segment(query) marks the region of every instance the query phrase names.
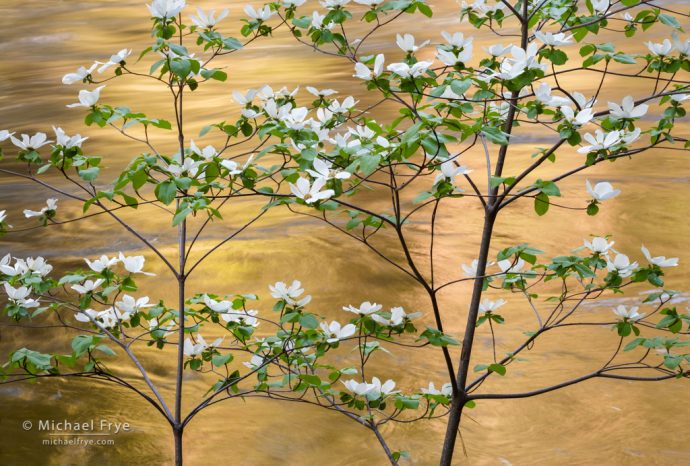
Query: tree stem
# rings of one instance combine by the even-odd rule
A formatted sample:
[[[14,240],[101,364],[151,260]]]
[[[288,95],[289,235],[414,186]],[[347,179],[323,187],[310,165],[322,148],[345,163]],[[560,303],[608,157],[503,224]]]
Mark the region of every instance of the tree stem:
[[[183,427],[173,427],[173,432],[175,447],[175,466],[182,466],[183,462],[183,443],[182,445],[183,437]]]
[[[469,312],[467,318],[461,353],[461,358],[456,380],[458,392],[454,393],[444,441],[440,466],[450,466],[458,433],[463,408],[466,401],[466,384],[469,368],[480,301],[483,289],[484,275],[485,275],[493,229],[496,216],[496,211],[489,207],[486,211],[476,275]]]

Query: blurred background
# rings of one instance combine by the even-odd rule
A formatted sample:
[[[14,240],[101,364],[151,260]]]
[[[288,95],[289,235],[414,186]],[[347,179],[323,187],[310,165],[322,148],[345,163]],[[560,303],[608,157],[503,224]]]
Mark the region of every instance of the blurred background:
[[[461,431],[467,457],[458,447],[458,464],[676,465],[690,463],[690,449],[681,436],[687,431],[687,382],[639,383],[594,380],[532,399],[482,402],[467,414]],[[108,128],[83,127],[83,111],[67,108],[83,85],[62,86],[61,76],[128,47],[137,55],[151,43],[149,14],[142,0],[3,0],[0,4],[0,129],[30,133],[42,131],[52,136],[51,124],[89,137],[85,152],[103,156],[103,183],[146,148]],[[425,313],[420,326],[434,322],[426,295],[418,285],[365,248],[322,223],[276,209],[213,256],[189,282],[188,291],[223,294],[254,293],[265,299],[259,311],[270,314],[269,284],[298,278],[313,297],[312,312],[345,321],[341,307],[366,300]],[[168,425],[155,410],[129,392],[94,382],[46,380],[33,384],[0,385],[0,464],[170,464],[172,443]],[[603,206],[598,216],[552,208],[543,218],[535,216],[531,201],[512,203],[499,220],[493,250],[525,242],[554,256],[568,253],[590,235],[612,235],[617,249],[641,261],[640,244],[648,246],[653,254],[680,258],[681,266],[666,275],[667,288],[682,290],[690,275],[688,245],[690,207],[687,201],[690,161],[684,152],[652,151],[628,160],[597,166],[587,172],[587,179],[611,181],[623,194]],[[198,415],[185,431],[185,456],[188,465],[217,464],[250,465],[286,464],[369,465],[387,463],[371,433],[343,416],[298,404],[248,398],[222,403]],[[316,53],[279,31],[217,62],[229,75],[227,83],[208,83],[187,98],[186,129],[199,146],[221,142],[210,134],[202,139],[197,136],[204,125],[237,118],[240,108],[231,98],[231,91],[270,86],[302,87],[300,98],[310,103],[304,85],[338,90],[340,98],[353,94],[364,105],[374,102],[345,60]],[[147,268],[157,276],[143,281],[142,294],[173,303],[168,270],[116,223],[101,216],[84,222],[7,236],[0,240],[0,254],[45,256],[60,270],[84,266],[82,258],[122,252],[147,255]],[[616,334],[605,328],[547,334],[503,378],[493,377],[482,390],[523,391],[563,381],[599,368],[617,346]],[[440,210],[436,267],[442,281],[462,278],[461,264],[475,259],[481,228],[481,210],[473,197],[447,203]],[[395,32],[412,32],[419,41],[441,42],[441,30],[475,35],[475,58],[495,39],[460,22],[458,4],[448,0],[434,0],[434,19],[406,15],[370,39],[363,53],[385,53],[389,63],[404,56],[395,46]],[[71,447],[41,446],[40,434],[21,430],[22,420],[52,419],[87,420],[102,418],[129,422],[135,431],[117,435],[115,446]],[[395,379],[402,391],[412,391],[433,381],[439,386],[447,380],[440,351],[397,349],[376,355],[369,375]],[[128,106],[151,117],[174,119],[166,90],[153,81],[129,76],[106,83],[101,102]],[[438,420],[385,426],[383,432],[393,449],[410,451],[413,465],[437,462],[446,422]],[[51,194],[19,179],[1,175],[0,210],[7,209],[14,228],[30,226],[21,209],[39,209]],[[0,355],[23,345],[39,350],[70,352],[67,330],[30,330],[4,326],[0,328]],[[497,334],[498,351],[502,354],[514,348],[535,325],[531,308],[518,296],[499,295],[509,300],[502,313],[508,322]],[[165,215],[143,209],[124,215],[163,252],[175,254],[175,233]],[[449,333],[461,340],[470,291],[469,285],[457,285],[440,295]],[[536,147],[547,147],[554,137],[530,128],[519,132],[504,173],[512,173],[529,162]],[[196,251],[204,253],[231,228],[240,226],[261,206],[253,202],[235,202],[223,211],[226,223],[212,227]],[[174,354],[141,348],[141,359],[169,398],[173,388]],[[651,86],[612,76],[606,79],[597,109],[628,94],[638,97],[651,93]],[[231,10],[219,29],[237,38],[244,2],[190,1],[185,17],[197,6]],[[645,287],[582,308],[584,318],[606,320],[615,304],[638,305]],[[586,206],[585,175],[579,173],[560,185],[564,205]],[[428,224],[422,217],[408,227],[413,251],[426,267]],[[191,372],[186,376],[185,405],[191,409],[213,382]],[[601,76],[581,73],[564,81],[574,90],[593,96]],[[558,164],[545,166],[537,176],[546,179],[582,161],[574,152],[563,151]],[[176,141],[172,132],[157,131],[152,140],[159,150],[174,153]],[[480,327],[476,363],[490,358],[490,335]],[[61,198],[58,218],[77,218],[82,208]],[[478,171],[485,169],[483,152],[470,152],[461,162]],[[654,26],[643,38],[659,42],[670,35],[668,27]],[[397,116],[395,107],[379,107],[370,116],[388,122]],[[625,51],[643,51],[642,36],[619,42]],[[378,244],[394,257],[402,258],[394,240],[384,236]],[[112,363],[120,374],[137,378],[136,369],[123,360]],[[153,59],[150,55],[132,68],[146,73]],[[353,354],[341,346],[336,364],[344,364]],[[306,14],[323,8],[311,0],[299,10]],[[419,56],[433,58],[434,47],[429,45]],[[367,28],[353,29],[355,37]]]

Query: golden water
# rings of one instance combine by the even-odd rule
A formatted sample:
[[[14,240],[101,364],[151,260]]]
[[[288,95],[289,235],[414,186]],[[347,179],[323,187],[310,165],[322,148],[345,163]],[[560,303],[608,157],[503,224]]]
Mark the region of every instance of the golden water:
[[[644,384],[597,380],[528,400],[483,402],[466,417],[462,432],[467,451],[466,464],[668,465],[690,464],[690,449],[684,439],[687,428],[687,382],[674,381]],[[74,101],[80,85],[61,86],[61,75],[129,46],[136,56],[147,44],[149,22],[143,0],[3,0],[0,5],[0,129],[49,132],[51,124],[90,136],[88,151],[103,155],[105,167],[117,168],[144,149],[109,130],[81,127],[82,112],[63,107]],[[233,294],[254,292],[267,299],[269,282],[299,278],[314,297],[312,311],[343,320],[341,306],[368,300],[425,311],[424,322],[432,323],[428,304],[420,287],[357,243],[349,241],[323,224],[277,210],[212,257],[190,280],[188,290]],[[44,381],[34,384],[0,386],[0,464],[161,464],[170,462],[171,440],[168,426],[155,411],[132,394],[106,385],[84,382]],[[689,210],[687,201],[690,161],[681,153],[655,151],[631,160],[595,167],[586,177],[611,180],[624,194],[605,205],[597,217],[555,209],[543,218],[535,217],[530,202],[513,204],[498,223],[494,249],[526,241],[552,255],[567,253],[590,234],[613,234],[618,248],[640,260],[639,245],[645,242],[655,254],[680,257],[682,265],[688,264]],[[188,464],[269,465],[274,464],[343,465],[385,464],[385,459],[371,433],[342,416],[301,405],[252,399],[228,402],[205,411],[186,430],[185,455]],[[266,83],[276,86],[305,84],[333,88],[370,102],[350,66],[336,58],[321,56],[280,34],[260,42],[222,61],[231,79],[225,84],[210,84],[187,99],[189,135],[195,135],[203,125],[234,117],[239,110],[229,97],[232,89],[243,90]],[[565,380],[598,368],[615,349],[616,338],[607,328],[547,335],[503,378],[493,378],[483,389],[501,391],[528,390]],[[61,267],[79,267],[82,257],[117,251],[139,252],[140,244],[110,220],[98,219],[53,229],[49,237],[41,231],[2,238],[0,250],[20,256],[42,254]],[[481,222],[480,210],[472,199],[451,202],[441,210],[436,265],[441,280],[460,278],[459,264],[469,262],[476,253]],[[21,430],[23,419],[89,420],[95,418],[130,422],[136,431],[115,436],[116,446],[83,448],[41,446],[42,435]],[[435,381],[440,386],[445,374],[439,351],[399,351],[379,355],[370,374],[394,378],[404,391]],[[393,448],[411,451],[413,464],[435,464],[445,426],[442,420],[385,426],[383,430]],[[164,92],[147,82],[128,77],[108,84],[102,101],[113,104],[127,104],[152,116],[172,119]],[[0,209],[8,209],[18,229],[22,208],[38,208],[49,193],[36,191],[34,186],[4,176],[0,178]],[[439,15],[432,21],[417,16],[401,19],[398,27],[423,39],[435,39],[440,29],[474,31],[459,25],[455,1],[437,1]],[[52,330],[35,331],[1,328],[0,353],[23,344],[39,349],[69,352],[69,338]],[[518,298],[509,296],[505,314],[510,324],[501,328],[497,343],[500,352],[509,352],[534,325],[532,312]],[[440,296],[449,332],[461,339],[469,288],[463,285],[451,288]],[[174,256],[174,233],[164,217],[143,209],[145,221],[126,215],[165,252]],[[154,380],[171,397],[173,352],[141,352]],[[149,269],[158,274],[144,285],[151,297],[172,300],[165,268],[146,251]],[[523,145],[513,145],[505,173],[526,163],[534,146],[549,144],[539,133]],[[185,406],[192,408],[209,386],[209,381],[190,373],[185,380]],[[584,174],[562,184],[565,204],[585,205]],[[257,206],[240,203],[223,212],[229,225],[241,225]],[[372,39],[369,51],[394,53],[393,27]],[[619,78],[610,78],[600,104],[633,91]],[[422,223],[410,226],[414,253],[424,254],[428,226]],[[232,7],[226,26],[236,26],[244,2],[202,2],[203,7]],[[477,363],[488,358],[491,343],[483,328],[478,333]],[[578,161],[569,153],[559,159],[562,165],[546,167],[538,174],[543,179]],[[682,289],[690,274],[681,269],[668,276],[668,288]],[[612,300],[581,311],[594,318],[610,315]],[[590,76],[569,83],[590,96],[598,82]],[[174,150],[174,137],[160,132],[154,142],[162,149]],[[463,161],[481,173],[484,156],[476,152]],[[62,200],[60,216],[77,216],[80,208]],[[208,248],[224,231],[214,227],[198,252]],[[119,373],[136,377],[135,369],[126,364],[116,366]],[[657,27],[648,36],[658,40],[669,30]],[[373,114],[384,121],[393,115],[386,109]],[[641,86],[633,90],[639,96],[650,90]],[[384,247],[398,257],[394,242]],[[635,292],[626,299],[639,299]]]

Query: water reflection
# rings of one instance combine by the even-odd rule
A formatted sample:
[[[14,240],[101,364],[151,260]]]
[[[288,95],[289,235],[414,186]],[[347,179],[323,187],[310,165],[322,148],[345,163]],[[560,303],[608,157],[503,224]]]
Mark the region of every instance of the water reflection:
[[[666,441],[666,432],[684,432],[678,410],[686,388],[675,381],[648,385],[594,381],[536,399],[479,404],[462,430],[470,464],[669,464],[690,463],[688,446]],[[81,113],[63,108],[74,100],[78,86],[61,86],[61,75],[126,46],[140,52],[147,44],[149,24],[141,0],[93,1],[4,0],[0,8],[0,127],[44,132],[58,122],[70,133],[82,130]],[[276,210],[215,255],[200,274],[190,278],[189,289],[221,293],[254,292],[268,298],[266,284],[297,277],[314,297],[314,309],[330,317],[340,316],[341,305],[369,300],[423,310],[429,320],[428,302],[411,280],[374,257],[362,244],[347,242],[323,224]],[[169,429],[156,412],[129,393],[92,382],[40,382],[34,385],[0,386],[3,414],[0,426],[0,457],[5,464],[156,464],[168,462]],[[596,218],[574,217],[557,209],[544,218],[535,218],[530,204],[514,205],[499,222],[495,249],[527,241],[554,255],[579,244],[589,233],[613,234],[620,250],[635,252],[642,242],[660,247],[660,253],[690,261],[686,248],[690,225],[685,222],[689,159],[657,151],[628,162],[594,168],[587,176],[592,179],[606,178],[624,191],[617,202],[609,204]],[[186,433],[188,464],[227,464],[231,454],[234,464],[384,464],[375,440],[362,428],[343,417],[298,405],[251,399],[219,405],[196,418]],[[335,58],[318,55],[279,34],[233,57],[227,62],[228,84],[211,84],[188,101],[191,135],[210,122],[234,118],[238,110],[229,97],[231,88],[242,90],[266,83],[276,86],[307,84],[338,89],[342,95],[353,94],[367,103],[374,102],[351,77],[351,69]],[[608,329],[545,337],[505,379],[487,381],[486,388],[524,390],[577,375],[596,367],[615,344]],[[118,250],[137,251],[141,247],[112,221],[100,217],[78,225],[79,244],[71,243],[75,224],[55,228],[51,237],[41,237],[40,231],[4,238],[0,247],[17,255],[42,253],[62,268],[80,266],[81,258]],[[96,416],[130,421],[137,431],[117,439],[116,447],[81,450],[40,446],[37,435],[19,429],[22,419],[59,418],[89,419]],[[442,281],[460,277],[459,263],[471,261],[478,245],[479,207],[462,199],[443,206],[438,232],[437,274]],[[380,354],[372,370],[384,377],[394,377],[400,386],[411,388],[419,380],[442,380],[444,369],[439,353],[397,350],[392,355]],[[439,421],[414,425],[385,426],[393,447],[412,451],[414,464],[433,464],[444,427]],[[107,102],[129,105],[152,116],[173,119],[164,93],[151,83],[126,79],[108,84]],[[88,148],[105,156],[106,169],[118,167],[143,148],[109,131],[91,128]],[[14,178],[0,177],[0,202],[18,219],[21,209],[41,204],[46,196]],[[48,330],[29,334],[18,329],[2,329],[0,352],[24,342],[38,348],[68,347],[67,340]],[[527,330],[534,328],[533,314],[516,301],[506,313],[512,323],[498,337],[499,350],[508,352]],[[456,2],[442,1],[431,32],[427,22],[405,17],[403,29],[430,39],[438,29],[457,30]],[[174,254],[174,232],[167,228],[167,219],[150,208],[138,226],[163,252]],[[460,284],[439,296],[445,313],[457,316],[446,330],[460,335],[470,288]],[[144,352],[143,357],[155,380],[170,395],[170,353]],[[514,148],[505,171],[525,164],[536,146],[547,145],[549,134],[522,136],[523,145]],[[142,290],[156,299],[170,299],[165,268],[148,254],[151,270],[158,274]],[[208,380],[189,374],[184,404],[191,408],[208,386]],[[584,176],[578,175],[560,189],[569,202],[584,201]],[[428,226],[423,223],[410,225],[414,253],[424,253]],[[392,51],[394,29],[390,27],[370,43],[371,52]],[[239,203],[224,215],[238,226],[257,206]],[[206,251],[226,231],[214,227],[196,254]],[[669,288],[681,288],[690,276],[686,269],[668,278]],[[174,150],[176,142],[162,134],[152,140],[161,151]],[[600,100],[619,98],[628,90],[611,77],[611,92]],[[79,207],[64,202],[60,213],[66,218],[79,216]],[[490,351],[489,337],[480,333],[478,359]],[[592,93],[598,81],[571,83],[586,95]],[[538,175],[544,179],[563,169],[547,165]],[[236,24],[242,5],[232,3],[230,24]],[[483,169],[483,157],[466,159],[470,168]],[[375,117],[385,120],[394,116],[388,110],[378,108]],[[591,308],[582,312],[604,316],[609,308]],[[135,376],[131,366],[118,366],[119,373]],[[221,8],[228,2],[214,1],[203,6]],[[394,256],[399,254],[392,241],[387,247]],[[489,42],[480,36],[476,49]],[[578,162],[561,155],[566,164]]]

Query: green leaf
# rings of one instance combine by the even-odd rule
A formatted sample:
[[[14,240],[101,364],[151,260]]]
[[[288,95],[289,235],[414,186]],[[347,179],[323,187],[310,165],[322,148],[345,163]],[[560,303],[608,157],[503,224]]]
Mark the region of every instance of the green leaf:
[[[225,49],[237,50],[243,48],[243,44],[238,40],[234,38],[224,38],[223,41],[223,45]]]
[[[106,345],[102,344],[96,346],[95,349],[107,355],[112,356],[116,356],[116,352]]]
[[[361,171],[363,175],[367,176],[373,173],[378,167],[380,161],[380,157],[377,155],[364,155],[358,158],[359,162],[359,166]]]
[[[400,410],[409,409],[417,409],[419,406],[419,399],[415,398],[400,396],[400,395],[396,397],[395,404],[396,408]]]
[[[481,133],[490,141],[497,144],[502,145],[508,145],[508,140],[507,135],[498,128],[490,126],[485,126],[481,128]]]
[[[629,351],[635,348],[645,342],[645,338],[636,338],[631,341],[624,347],[624,351]]]
[[[213,356],[212,359],[212,364],[217,367],[219,367],[223,366],[233,360],[232,354],[227,353],[229,354],[222,355],[218,354]]]
[[[179,211],[174,215],[173,219],[172,226],[176,226],[183,222],[186,218],[192,211],[192,209],[188,207]]]
[[[545,192],[541,192],[534,198],[534,208],[536,213],[540,216],[546,214],[549,208],[549,197]]]
[[[85,169],[81,170],[78,171],[80,177],[84,180],[89,182],[94,181],[98,176],[101,168],[95,167]]]
[[[681,25],[677,19],[675,17],[668,14],[663,13],[658,16],[659,21],[664,24],[673,28],[681,30]]]
[[[615,53],[617,54],[613,55],[613,60],[620,63],[625,64],[636,64],[636,60],[631,56],[627,54],[621,53]]]
[[[177,190],[177,188],[174,182],[170,180],[168,180],[158,184],[155,189],[156,198],[162,202],[166,205],[171,204],[175,198]]]
[[[515,182],[516,178],[514,177],[501,177],[491,176],[490,181],[490,186],[491,188],[495,188],[501,185],[501,184],[505,184],[509,186],[512,186]]]
[[[98,341],[98,337],[91,336],[87,335],[77,335],[72,341],[71,346],[74,352],[75,356],[79,357],[80,356],[85,353]]]
[[[432,9],[427,5],[423,3],[419,2],[416,3],[416,4],[419,11],[424,15],[429,18],[431,18],[433,14]]]
[[[299,18],[294,18],[293,17],[292,22],[295,26],[299,28],[306,29],[310,27],[312,23],[312,18],[308,16],[304,16]]]
[[[317,386],[321,386],[321,380],[318,376],[309,374],[300,374],[299,378],[305,382],[310,385]]]
[[[53,166],[49,163],[42,166],[37,170],[37,174],[42,174],[52,167]]]
[[[469,79],[462,80],[455,80],[451,82],[450,86],[453,92],[458,95],[463,95],[471,86],[473,82]]]
[[[303,314],[299,319],[299,323],[304,327],[310,329],[315,329],[318,325],[318,320],[314,314]]]
[[[174,59],[170,60],[169,65],[172,72],[181,79],[186,79],[192,70],[192,62],[188,59]]]
[[[450,345],[459,345],[458,341],[436,329],[428,327],[424,332],[420,334],[420,339],[427,339],[431,345],[444,347]]]
[[[52,358],[50,354],[45,354],[30,350],[26,348],[22,348],[11,354],[11,362],[16,363],[23,361],[41,370],[48,370],[52,368],[51,359]]]

